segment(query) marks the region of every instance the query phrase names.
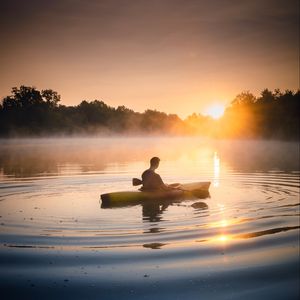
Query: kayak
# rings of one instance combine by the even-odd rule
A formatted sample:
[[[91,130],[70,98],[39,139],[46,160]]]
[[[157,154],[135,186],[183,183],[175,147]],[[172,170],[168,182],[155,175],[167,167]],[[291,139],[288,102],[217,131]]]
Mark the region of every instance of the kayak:
[[[143,191],[139,190],[133,191],[126,191],[107,193],[101,195],[102,205],[103,207],[112,205],[116,206],[121,205],[135,203],[140,203],[145,201],[158,200],[196,199],[201,198],[207,198],[209,195],[208,191],[210,186],[210,182],[193,182],[195,183],[180,184],[175,188],[165,191],[161,190],[155,191]]]

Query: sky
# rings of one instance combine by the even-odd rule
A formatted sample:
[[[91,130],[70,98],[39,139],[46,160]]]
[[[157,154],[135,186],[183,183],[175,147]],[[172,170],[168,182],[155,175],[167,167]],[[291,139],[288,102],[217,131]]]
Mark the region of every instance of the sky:
[[[39,90],[51,88],[61,94],[61,105],[77,105],[83,100],[91,101],[97,99],[115,107],[121,105],[142,112],[148,108],[176,114],[183,118],[193,113],[205,113],[214,105],[229,105],[235,96],[243,91],[250,91],[258,96],[264,88],[299,90],[299,0],[108,0],[18,0],[0,0],[0,98],[9,95],[12,87],[21,85],[34,86]]]

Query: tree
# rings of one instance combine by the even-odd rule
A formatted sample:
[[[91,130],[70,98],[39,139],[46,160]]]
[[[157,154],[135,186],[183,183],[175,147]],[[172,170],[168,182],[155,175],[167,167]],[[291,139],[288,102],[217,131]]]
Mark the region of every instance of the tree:
[[[255,103],[256,102],[256,98],[253,94],[248,91],[244,92],[243,92],[237,95],[233,101],[232,100],[231,105],[232,107],[241,106],[250,105]]]
[[[276,98],[275,99],[275,94],[274,94],[270,91],[268,89],[264,89],[261,93],[261,97],[257,99],[258,103],[264,104],[268,104],[273,102]],[[279,90],[276,90],[277,95],[281,95],[280,94]]]
[[[52,118],[54,111],[53,111],[61,97],[56,92],[50,89],[41,92],[34,87],[20,86],[20,88],[14,87],[12,89],[11,95],[4,98],[2,102],[2,116],[1,125],[2,131],[6,132],[19,131],[27,134],[34,133],[41,133],[43,130],[53,128]]]
[[[58,93],[50,89],[45,89],[47,90],[42,90],[41,95],[46,102],[48,106],[54,108],[58,106],[58,102],[60,101],[60,95],[58,95]]]
[[[35,135],[65,133],[119,133],[176,134],[207,135],[217,137],[244,138],[266,138],[299,139],[299,129],[300,91],[294,92],[290,90],[282,92],[278,89],[273,92],[267,89],[263,90],[258,98],[248,91],[238,94],[227,109],[221,119],[217,120],[194,113],[183,121],[176,115],[148,109],[143,113],[136,112],[124,106],[112,107],[99,100],[90,101],[85,100],[76,106],[59,105],[60,95],[51,89],[39,91],[34,87],[22,86],[18,87],[13,87],[10,95],[2,99],[0,106],[0,135]]]

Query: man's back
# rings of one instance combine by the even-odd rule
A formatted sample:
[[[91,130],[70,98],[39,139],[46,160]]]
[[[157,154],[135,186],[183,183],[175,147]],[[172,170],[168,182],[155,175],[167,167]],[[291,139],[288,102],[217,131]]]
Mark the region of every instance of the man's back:
[[[147,169],[149,170],[144,171],[142,175],[143,186],[143,190],[156,190],[161,188],[165,185],[164,184],[160,176],[161,175],[156,174],[152,169]]]

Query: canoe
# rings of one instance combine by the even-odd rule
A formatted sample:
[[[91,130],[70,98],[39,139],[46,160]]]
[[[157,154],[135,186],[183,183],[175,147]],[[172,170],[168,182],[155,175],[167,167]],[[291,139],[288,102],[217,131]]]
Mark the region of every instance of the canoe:
[[[134,203],[138,203],[146,201],[157,200],[195,199],[202,198],[200,199],[207,198],[209,195],[208,191],[210,186],[210,182],[192,182],[194,183],[180,184],[178,188],[165,191],[142,191],[138,190],[134,191],[126,191],[107,193],[101,195],[102,205],[103,207],[113,205],[116,207],[118,204],[123,205],[127,203],[129,204]]]

